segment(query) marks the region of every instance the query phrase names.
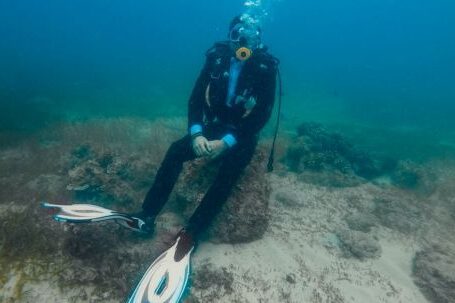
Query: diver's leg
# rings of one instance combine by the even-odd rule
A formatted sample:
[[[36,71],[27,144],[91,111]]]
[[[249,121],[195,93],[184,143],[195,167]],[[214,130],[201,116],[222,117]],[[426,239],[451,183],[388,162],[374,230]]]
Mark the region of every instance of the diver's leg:
[[[195,240],[196,240],[200,233],[206,229],[212,221],[215,216],[220,210],[222,206],[227,199],[233,187],[246,166],[250,162],[255,150],[257,142],[256,138],[251,140],[251,141],[242,143],[235,147],[226,154],[222,160],[222,163],[215,179],[213,183],[190,219],[188,225],[185,230],[189,232]]]
[[[146,196],[142,206],[144,212],[147,216],[156,217],[161,210],[168,199],[171,192],[182,170],[184,162],[197,158],[191,146],[191,136],[188,135],[173,143],[168,150],[162,163],[158,171],[153,184]]]

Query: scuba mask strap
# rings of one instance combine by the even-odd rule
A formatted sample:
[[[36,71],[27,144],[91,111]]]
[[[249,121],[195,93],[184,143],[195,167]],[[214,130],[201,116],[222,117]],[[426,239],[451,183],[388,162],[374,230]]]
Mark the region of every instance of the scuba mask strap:
[[[281,114],[282,96],[283,96],[282,89],[282,81],[280,71],[277,66],[277,74],[279,89],[279,97],[278,112],[276,124],[272,146],[271,148],[269,157],[267,167],[268,172],[272,172],[274,168],[273,166],[274,162],[274,157],[275,145],[279,128],[280,118]]]

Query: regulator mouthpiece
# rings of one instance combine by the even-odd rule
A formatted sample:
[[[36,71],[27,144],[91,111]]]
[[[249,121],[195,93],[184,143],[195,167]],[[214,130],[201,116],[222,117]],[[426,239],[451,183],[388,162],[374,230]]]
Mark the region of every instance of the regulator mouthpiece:
[[[252,55],[252,50],[246,47],[240,47],[236,52],[236,58],[241,61],[245,61],[249,59]]]

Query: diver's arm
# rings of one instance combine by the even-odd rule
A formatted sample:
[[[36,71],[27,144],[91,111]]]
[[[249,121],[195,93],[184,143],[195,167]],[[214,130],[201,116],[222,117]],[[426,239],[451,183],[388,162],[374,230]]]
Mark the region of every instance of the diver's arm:
[[[232,133],[229,133],[227,134],[220,139],[225,143],[227,147],[231,148],[232,147],[237,143],[237,139],[236,138]]]
[[[207,58],[205,65],[201,71],[199,76],[192,91],[188,104],[188,130],[191,136],[195,136],[202,133],[203,129],[203,111],[205,94],[205,90],[208,84],[210,76],[209,75],[209,58]]]

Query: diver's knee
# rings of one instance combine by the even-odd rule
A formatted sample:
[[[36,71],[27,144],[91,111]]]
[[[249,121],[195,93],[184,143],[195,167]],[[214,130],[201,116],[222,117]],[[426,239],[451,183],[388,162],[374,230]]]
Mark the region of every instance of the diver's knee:
[[[186,145],[189,144],[185,138],[178,140],[173,142],[168,149],[166,156],[166,157],[170,157],[176,160],[177,160],[184,157],[184,154],[188,149]]]

